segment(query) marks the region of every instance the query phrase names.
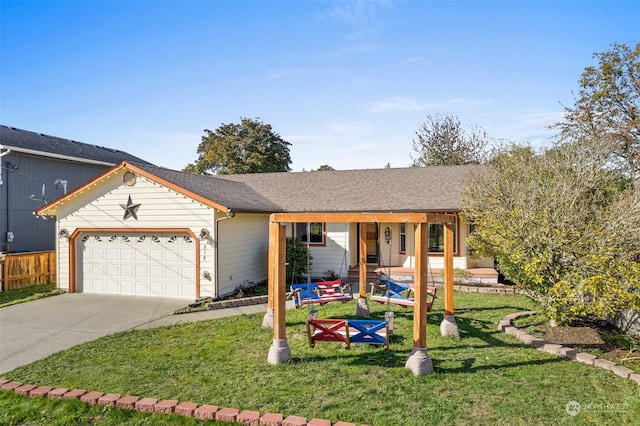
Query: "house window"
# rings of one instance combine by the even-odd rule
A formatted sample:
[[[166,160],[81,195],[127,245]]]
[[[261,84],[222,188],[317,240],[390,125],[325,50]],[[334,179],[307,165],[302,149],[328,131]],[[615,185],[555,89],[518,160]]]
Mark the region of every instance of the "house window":
[[[400,232],[399,230],[400,238],[400,253],[406,253],[406,224],[404,223],[400,223]]]
[[[429,223],[428,253],[444,253],[444,224],[440,223]],[[458,245],[457,242],[457,218],[454,222],[453,230],[454,254],[456,254]]]
[[[294,223],[294,237],[299,239],[306,243],[309,242],[310,245],[325,245],[324,232],[324,223],[320,222],[312,222],[310,223]]]

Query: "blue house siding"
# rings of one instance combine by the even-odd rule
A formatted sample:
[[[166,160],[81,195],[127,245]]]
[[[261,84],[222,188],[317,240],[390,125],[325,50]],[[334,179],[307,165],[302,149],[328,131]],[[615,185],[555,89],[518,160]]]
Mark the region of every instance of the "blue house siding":
[[[64,195],[64,188],[61,184],[57,189],[54,182],[59,179],[67,182],[66,189],[70,191],[108,169],[108,166],[82,163],[10,152],[2,158],[3,173],[2,174],[3,182],[0,188],[0,205],[2,209],[0,216],[0,228],[2,244],[2,251],[9,252],[38,251],[55,249],[55,220],[45,220],[34,215],[34,211],[50,201]],[[8,233],[13,233],[13,242],[8,237]],[[44,200],[41,198],[44,184]]]

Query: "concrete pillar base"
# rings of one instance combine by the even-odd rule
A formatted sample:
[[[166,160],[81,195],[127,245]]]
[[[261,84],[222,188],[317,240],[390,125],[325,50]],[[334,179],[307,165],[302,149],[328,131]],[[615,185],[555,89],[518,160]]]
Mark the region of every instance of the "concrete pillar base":
[[[274,308],[267,308],[267,310],[263,319],[262,326],[264,328],[269,328],[273,329],[274,327]]]
[[[433,364],[431,359],[427,352],[427,348],[422,348],[414,347],[412,351],[405,364],[405,368],[409,369],[415,376],[419,376],[428,374],[433,373]]]
[[[460,339],[459,330],[454,315],[444,315],[444,318],[440,325],[441,336],[449,336],[456,339]]]
[[[366,297],[359,297],[356,309],[355,316],[369,318],[370,314],[369,308],[368,301]]]
[[[267,360],[269,364],[274,365],[280,364],[291,361],[292,357],[290,349],[288,345],[287,339],[276,339],[274,338],[268,354],[268,358]]]

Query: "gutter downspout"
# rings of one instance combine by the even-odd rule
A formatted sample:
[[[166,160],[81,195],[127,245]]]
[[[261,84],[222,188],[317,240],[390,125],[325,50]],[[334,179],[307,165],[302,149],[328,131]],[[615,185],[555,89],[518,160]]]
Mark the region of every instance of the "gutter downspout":
[[[214,299],[218,299],[220,296],[219,286],[220,280],[219,255],[219,222],[226,220],[231,219],[235,217],[235,212],[229,209],[226,216],[219,218],[215,220],[214,231],[214,241],[213,239],[214,247],[215,270],[214,293]]]
[[[9,203],[9,188],[7,182],[6,195],[6,219],[5,240],[10,230],[9,225],[10,220]],[[11,149],[6,148],[6,151],[1,151],[5,149],[5,145],[0,145],[0,186],[4,185],[3,174],[3,170],[2,157],[10,153],[11,153]],[[0,247],[0,253],[5,249],[9,250],[8,243],[6,246]],[[8,179],[8,173],[7,176]]]
[[[1,187],[4,183],[2,176],[2,161],[0,160],[0,185]],[[0,159],[11,152],[11,149],[7,149],[6,151],[1,152],[0,153]],[[0,151],[3,151],[1,150],[5,149],[4,145],[0,145]]]

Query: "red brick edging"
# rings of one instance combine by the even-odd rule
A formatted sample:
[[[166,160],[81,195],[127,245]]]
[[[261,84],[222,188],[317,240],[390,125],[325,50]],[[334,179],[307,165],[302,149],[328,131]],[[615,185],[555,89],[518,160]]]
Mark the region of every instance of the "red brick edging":
[[[81,389],[54,388],[50,386],[38,386],[0,378],[0,390],[12,391],[20,395],[31,397],[46,397],[50,399],[78,399],[83,402],[91,404],[97,404],[135,410],[140,412],[159,413],[175,413],[182,416],[233,422],[254,426],[262,425],[275,426],[329,426],[333,424],[328,420],[315,418],[309,421],[303,417],[293,415],[286,417],[279,413],[264,413],[261,417],[259,411],[245,410],[241,411],[235,408],[226,407],[222,408],[212,405],[201,405],[191,402],[184,402],[180,403],[176,400],[160,400],[153,398],[145,398],[133,395],[107,394],[97,391],[89,391]],[[332,426],[356,426],[355,423],[339,421]]]
[[[506,316],[499,322],[497,329],[507,334],[513,335],[524,343],[529,345],[538,350],[546,352],[550,354],[598,367],[611,371],[620,377],[634,381],[640,385],[640,373],[636,373],[630,369],[605,359],[601,359],[594,355],[583,352],[579,352],[575,349],[561,345],[549,343],[542,339],[530,335],[523,330],[513,326],[513,320],[522,317],[534,315],[535,311],[513,313]]]

